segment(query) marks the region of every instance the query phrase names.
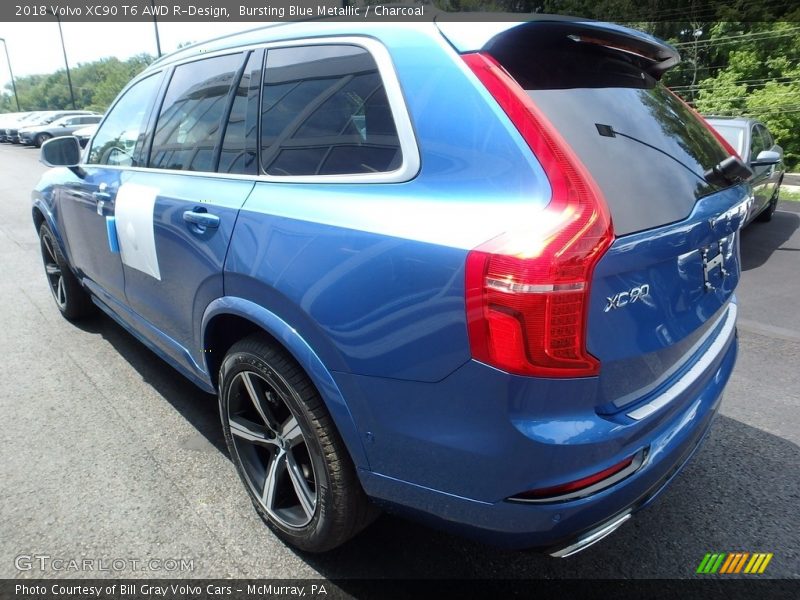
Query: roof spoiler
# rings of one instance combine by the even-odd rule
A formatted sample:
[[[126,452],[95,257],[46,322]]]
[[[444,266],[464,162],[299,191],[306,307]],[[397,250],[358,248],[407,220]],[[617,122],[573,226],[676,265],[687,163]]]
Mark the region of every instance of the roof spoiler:
[[[680,55],[674,47],[645,33],[614,24],[561,16],[537,15],[523,22],[466,22],[452,21],[440,15],[436,19],[436,24],[442,34],[458,52],[491,51],[493,46],[507,42],[517,36],[544,35],[569,39],[580,44],[591,44],[623,52],[636,58],[645,72],[659,80],[665,72],[680,62]]]

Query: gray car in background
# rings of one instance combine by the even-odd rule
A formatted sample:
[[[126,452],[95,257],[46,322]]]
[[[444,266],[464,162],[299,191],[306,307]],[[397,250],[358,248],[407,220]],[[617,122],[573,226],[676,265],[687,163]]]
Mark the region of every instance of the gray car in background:
[[[20,140],[19,130],[24,128],[37,126],[48,125],[66,116],[79,115],[94,115],[93,111],[79,110],[62,110],[60,111],[38,111],[34,114],[5,128],[3,137],[3,141],[19,144]]]
[[[73,134],[76,130],[99,123],[103,115],[91,114],[89,115],[72,115],[64,117],[48,124],[20,128],[19,133],[20,142],[27,145],[34,145],[39,147],[46,141],[54,137],[59,137]]]
[[[0,142],[11,142],[6,133],[7,129],[16,128],[32,123],[36,119],[40,112],[41,111],[33,111],[31,112],[8,113],[6,114],[0,115]]]
[[[753,190],[755,199],[748,216],[747,222],[757,219],[761,221],[770,221],[778,203],[780,186],[785,172],[783,149],[777,144],[767,127],[755,119],[743,117],[729,117],[707,116],[706,119],[730,144],[754,173],[750,180]]]

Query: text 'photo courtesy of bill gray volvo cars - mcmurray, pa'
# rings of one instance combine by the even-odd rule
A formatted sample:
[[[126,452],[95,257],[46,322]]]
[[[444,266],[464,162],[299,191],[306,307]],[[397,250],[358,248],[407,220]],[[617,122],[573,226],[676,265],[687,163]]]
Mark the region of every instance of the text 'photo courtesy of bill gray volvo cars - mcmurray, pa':
[[[40,236],[45,273],[58,308],[71,321],[99,307],[200,388],[216,394],[230,456],[259,514],[285,542],[309,551],[328,551],[354,536],[384,508],[506,548],[535,548],[563,557],[597,542],[653,501],[690,458],[709,429],[737,356],[735,290],[740,274],[738,231],[752,205],[749,168],[711,127],[658,81],[680,59],[673,47],[640,32],[610,24],[546,16],[526,23],[295,23],[272,26],[187,47],[154,62],[119,95],[83,152],[72,135],[44,142],[41,159],[51,167],[33,192],[32,218]]]

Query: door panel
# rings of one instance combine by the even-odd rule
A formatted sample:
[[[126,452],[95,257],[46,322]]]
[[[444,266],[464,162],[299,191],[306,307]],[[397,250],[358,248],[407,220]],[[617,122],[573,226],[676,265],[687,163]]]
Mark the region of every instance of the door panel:
[[[771,197],[770,180],[770,176],[773,170],[773,166],[752,166],[753,175],[751,183],[755,200],[752,212],[753,215],[760,213],[765,207]],[[761,151],[768,149],[766,142],[763,135],[763,127],[756,124],[751,128],[750,153],[750,161],[754,161]]]
[[[81,180],[67,184],[61,191],[59,195],[60,204],[58,213],[61,220],[59,224],[68,241],[69,249],[69,259],[80,275],[86,278],[96,292],[105,293],[120,301],[124,299],[124,283],[122,267],[119,253],[112,252],[109,245],[106,219],[114,215],[116,193],[119,187],[121,171],[112,169],[96,168],[87,168],[85,177]]]
[[[126,183],[124,218],[117,221],[125,279],[125,293],[129,307],[162,335],[153,341],[180,362],[193,361],[192,369],[203,369],[203,351],[200,327],[203,313],[210,302],[223,295],[223,264],[238,213],[255,184],[245,179],[223,178],[214,174],[227,147],[234,146],[242,160],[238,163],[244,173],[246,165],[254,166],[256,160],[245,150],[255,143],[257,113],[245,110],[249,104],[250,80],[260,72],[263,52],[243,53],[239,52],[178,65],[172,74],[154,129],[148,170],[135,172]],[[226,163],[225,172],[236,173],[239,168]],[[240,120],[245,127],[231,127],[230,123]],[[187,173],[201,170],[210,174]],[[125,247],[134,249],[126,254]]]
[[[124,279],[121,256],[110,249],[108,220],[115,217],[116,197],[120,187],[132,174],[124,168],[139,166],[138,157],[141,153],[144,128],[161,81],[161,73],[156,73],[136,82],[121,95],[98,130],[85,157],[84,176],[68,183],[58,192],[60,226],[67,242],[71,264],[85,280],[94,293],[102,298],[107,295],[119,302],[124,301]]]
[[[255,184],[251,181],[151,172],[136,172],[129,181],[141,193],[152,193],[155,199],[152,209],[153,238],[157,270],[148,272],[130,260],[123,264],[127,302],[132,309],[175,342],[190,352],[197,365],[202,365],[202,351],[200,325],[203,312],[211,301],[223,295],[222,269],[228,246],[238,212]],[[129,231],[126,224],[117,223],[120,245],[145,237],[142,231]],[[218,223],[203,224],[202,216],[218,217]]]

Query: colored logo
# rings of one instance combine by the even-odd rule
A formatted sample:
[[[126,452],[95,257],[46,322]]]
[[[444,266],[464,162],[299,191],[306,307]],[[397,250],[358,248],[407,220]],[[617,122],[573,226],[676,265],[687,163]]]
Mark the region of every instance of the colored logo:
[[[769,563],[773,557],[773,553],[753,553],[740,552],[736,553],[706,553],[696,571],[697,574],[763,574]]]

